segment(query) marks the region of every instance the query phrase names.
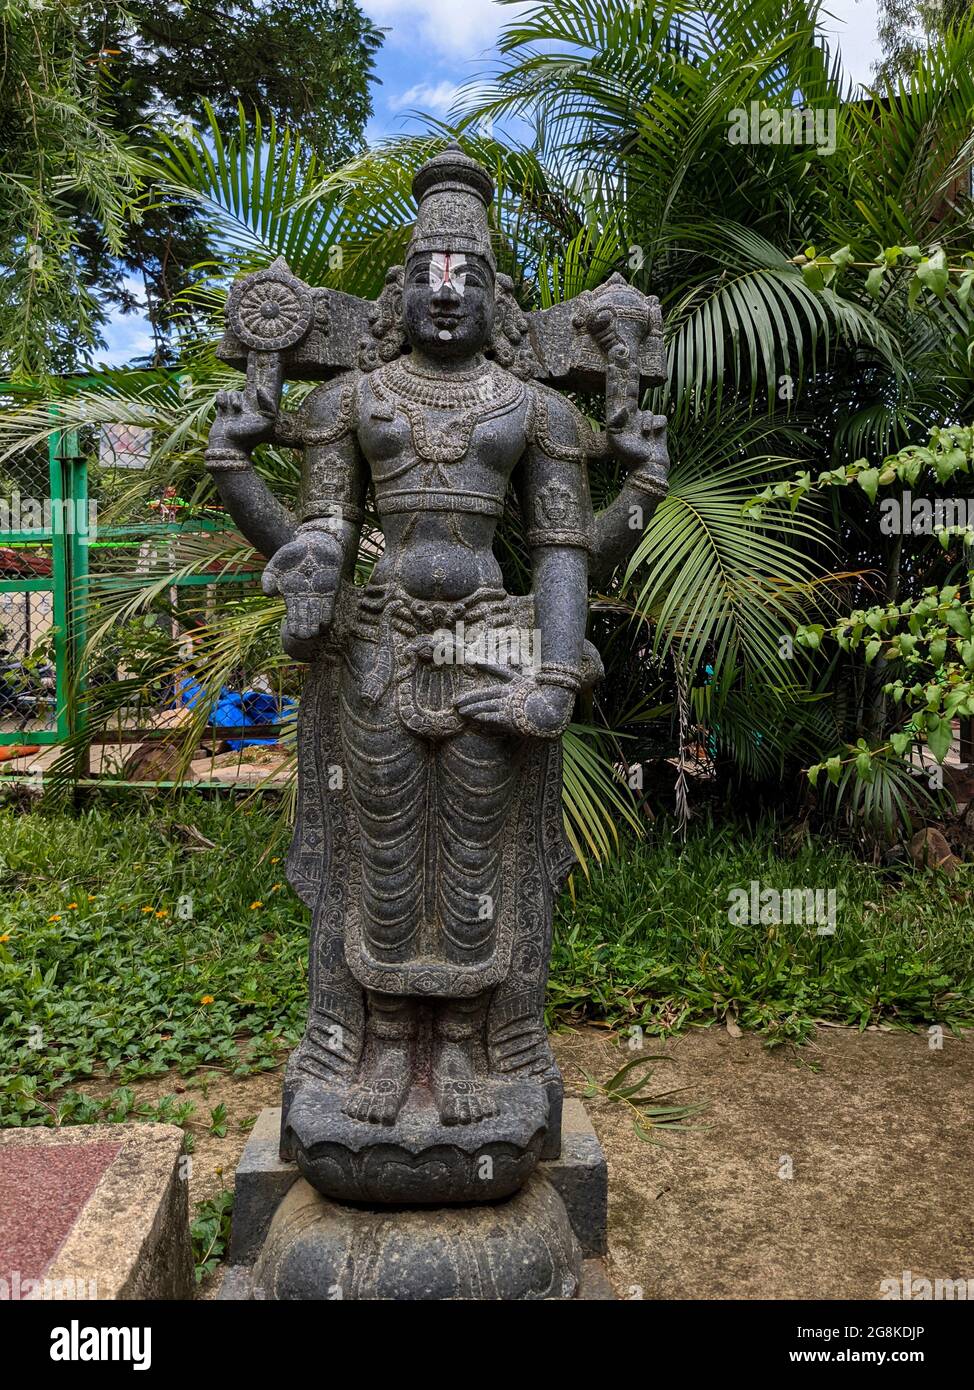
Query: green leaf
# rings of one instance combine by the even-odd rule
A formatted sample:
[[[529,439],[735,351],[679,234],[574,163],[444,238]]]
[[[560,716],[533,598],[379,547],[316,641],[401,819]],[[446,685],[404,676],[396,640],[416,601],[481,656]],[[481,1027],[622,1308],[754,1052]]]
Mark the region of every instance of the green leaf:
[[[870,502],[875,502],[879,484],[879,470],[875,468],[869,468],[859,473],[856,479],[859,485],[866,494]]]
[[[921,260],[916,269],[916,277],[919,282],[929,289],[942,301],[945,297],[949,279],[949,273],[946,254],[943,248],[937,248],[928,258]]]
[[[938,763],[942,763],[951,746],[952,738],[952,728],[951,721],[936,715],[928,715],[927,722],[927,744]]]
[[[800,268],[801,274],[808,288],[817,293],[825,292],[826,280],[820,265],[814,262],[804,263]]]
[[[962,308],[966,310],[968,307],[974,285],[974,270],[968,270],[961,275],[956,289],[956,297]]]
[[[865,286],[867,292],[874,298],[879,298],[882,290],[886,267],[881,265],[873,268],[866,277]]]

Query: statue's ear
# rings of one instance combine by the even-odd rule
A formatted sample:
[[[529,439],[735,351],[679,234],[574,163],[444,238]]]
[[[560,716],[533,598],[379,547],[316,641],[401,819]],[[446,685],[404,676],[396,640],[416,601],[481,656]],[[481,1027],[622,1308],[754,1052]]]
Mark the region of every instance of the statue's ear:
[[[404,326],[403,305],[404,266],[393,266],[387,271],[383,289],[369,312],[370,329],[367,335],[360,341],[358,357],[361,370],[368,372],[402,355],[407,345]]]
[[[495,279],[495,316],[490,348],[491,354],[499,364],[525,379],[534,375],[537,365],[528,337],[528,321],[514,295],[513,281],[506,275],[498,274]]]

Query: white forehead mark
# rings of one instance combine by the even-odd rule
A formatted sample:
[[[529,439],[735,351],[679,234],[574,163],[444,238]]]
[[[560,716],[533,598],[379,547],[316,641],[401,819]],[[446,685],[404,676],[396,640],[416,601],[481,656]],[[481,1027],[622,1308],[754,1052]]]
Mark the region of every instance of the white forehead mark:
[[[432,253],[429,273],[431,290],[437,291],[445,285],[453,289],[461,298],[465,293],[466,259],[464,255],[459,253]]]

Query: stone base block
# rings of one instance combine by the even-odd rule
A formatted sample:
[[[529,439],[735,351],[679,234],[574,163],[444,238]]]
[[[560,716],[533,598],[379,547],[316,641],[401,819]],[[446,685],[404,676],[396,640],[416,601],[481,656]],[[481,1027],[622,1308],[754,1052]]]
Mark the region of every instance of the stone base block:
[[[564,1101],[561,1152],[558,1159],[540,1165],[540,1169],[558,1192],[564,1202],[583,1252],[587,1257],[601,1257],[607,1253],[608,1175],[605,1156],[581,1100],[569,1098]]]
[[[282,1161],[279,1156],[279,1142],[281,1113],[279,1108],[266,1108],[260,1114],[248,1138],[236,1170],[234,1182],[234,1199],[229,1256],[231,1266],[252,1265],[257,1258],[275,1211],[300,1174],[295,1163]]]
[[[173,1125],[129,1124],[0,1130],[0,1296],[10,1299],[192,1299],[195,1285],[189,1233],[188,1184],[180,1162],[184,1133]]]
[[[571,1299],[578,1290],[583,1260],[563,1203],[549,1181],[535,1173],[517,1193],[501,1201],[460,1206],[387,1208],[355,1206],[328,1199],[299,1178],[276,1211],[253,1273],[252,1297],[284,1301],[305,1300],[328,1301],[531,1301]]]
[[[581,1100],[568,1099],[564,1106],[560,1158],[538,1164],[537,1173],[544,1176],[560,1197],[585,1260],[578,1298],[610,1297],[590,1290],[608,1288],[595,1258],[604,1254],[607,1247],[607,1169],[605,1159]],[[278,1157],[279,1109],[266,1109],[259,1116],[237,1168],[230,1252],[231,1265],[219,1297],[230,1299],[251,1297],[252,1267],[264,1244],[274,1214],[293,1185],[302,1178],[296,1163],[284,1162]],[[386,1220],[393,1221],[396,1209],[386,1209]],[[496,1210],[499,1204],[492,1204],[484,1210]]]

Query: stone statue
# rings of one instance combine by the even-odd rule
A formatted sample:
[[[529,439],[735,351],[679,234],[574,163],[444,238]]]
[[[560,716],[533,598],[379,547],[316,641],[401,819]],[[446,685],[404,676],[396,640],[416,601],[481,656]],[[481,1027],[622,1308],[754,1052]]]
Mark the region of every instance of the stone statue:
[[[205,459],[225,504],[244,535],[268,558],[263,590],[284,598],[283,648],[309,666],[298,727],[299,801],[288,873],[313,913],[308,1030],[287,1068],[281,1143],[313,1187],[330,1198],[378,1203],[448,1203],[506,1197],[521,1188],[539,1159],[558,1155],[561,1084],[542,1021],[554,902],[572,863],[562,829],[560,741],[579,693],[599,678],[601,662],[585,638],[589,569],[608,570],[630,554],[666,487],[665,419],[639,410],[641,388],[664,379],[660,306],[618,278],[566,305],[526,316],[496,268],[487,218],[494,191],[487,171],[453,144],[423,166],[413,182],[419,212],[403,266],[391,269],[376,304],[301,284],[281,261],[233,286],[221,357],[248,372],[244,390],[221,393]],[[509,595],[491,545],[513,484],[532,561],[532,593]],[[300,513],[290,516],[254,471],[252,450],[268,440],[304,451]],[[586,461],[607,451],[629,474],[612,506],[593,514]],[[597,433],[558,386],[605,391],[607,429]],[[285,377],[320,380],[293,415],[280,410]],[[356,584],[362,524],[370,501],[382,532],[365,538],[370,577]]]

